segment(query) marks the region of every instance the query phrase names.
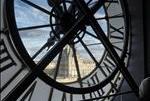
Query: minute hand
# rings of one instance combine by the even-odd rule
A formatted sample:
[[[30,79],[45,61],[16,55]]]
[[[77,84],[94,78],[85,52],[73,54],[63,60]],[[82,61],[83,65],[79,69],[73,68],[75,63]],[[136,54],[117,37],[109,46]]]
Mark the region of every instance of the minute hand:
[[[91,8],[92,13],[94,14],[98,11],[101,6],[102,8],[102,6],[105,2],[106,1],[108,0],[98,0],[96,4],[92,7]]]
[[[93,15],[94,14],[99,10],[100,7],[101,9],[102,5],[108,0],[98,0],[96,4],[90,8],[90,9]],[[80,0],[79,2],[79,0],[75,0],[75,1],[77,4],[77,5],[81,3],[83,4],[84,2],[84,0]],[[78,6],[78,7],[83,14],[85,14],[84,9],[84,7]]]

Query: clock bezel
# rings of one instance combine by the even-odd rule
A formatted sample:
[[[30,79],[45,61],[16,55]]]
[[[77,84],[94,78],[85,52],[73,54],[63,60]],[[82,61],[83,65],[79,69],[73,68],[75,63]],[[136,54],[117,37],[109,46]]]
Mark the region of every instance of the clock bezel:
[[[27,52],[26,49],[22,43],[21,38],[20,40],[19,34],[17,30],[17,26],[15,20],[15,16],[13,12],[14,12],[14,7],[13,0],[9,0],[9,1],[10,2],[6,1],[7,6],[6,4],[6,11],[10,13],[8,13],[6,14],[7,20],[7,24],[6,24],[9,28],[9,32],[12,33],[14,33],[10,35],[10,36],[16,49],[20,49],[18,50],[16,50],[19,54],[22,58],[23,56],[23,60],[26,64],[30,64],[31,69],[35,69],[31,67],[36,67],[36,65],[31,58]],[[44,72],[40,72],[41,76],[38,77],[40,78],[44,81],[51,86],[53,86],[61,90],[71,93],[82,94],[91,92],[101,88],[105,86],[105,84],[109,83],[109,81],[111,81],[115,76],[115,75],[118,71],[118,69],[117,69],[112,73],[113,74],[104,80],[106,81],[103,81],[99,84],[91,87],[85,88],[74,88],[66,86],[62,84],[60,84],[57,82],[48,77]],[[127,20],[126,23],[127,23],[125,28],[129,29],[130,28],[126,28],[129,27],[128,22],[129,21],[128,16],[127,17],[125,13],[125,19]],[[130,30],[126,30],[126,33],[128,37],[129,31]],[[126,51],[124,51],[125,53],[124,53],[122,57],[124,58],[126,54]],[[124,47],[128,47],[125,45],[128,45],[128,40],[124,46]],[[126,10],[123,12],[126,13]],[[12,25],[9,23],[13,23]],[[51,83],[52,81],[53,83],[53,84]],[[125,4],[127,3],[122,3]],[[122,0],[118,0],[120,1]]]

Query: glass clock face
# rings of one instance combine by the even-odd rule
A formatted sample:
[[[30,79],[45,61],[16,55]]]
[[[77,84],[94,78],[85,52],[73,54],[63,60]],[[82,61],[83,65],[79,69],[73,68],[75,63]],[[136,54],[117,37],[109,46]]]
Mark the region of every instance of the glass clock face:
[[[112,94],[113,93],[118,92],[123,78],[117,67],[118,67],[112,53],[108,50],[112,50],[105,44],[109,43],[119,58],[124,62],[126,67],[128,65],[130,37],[129,32],[128,18],[126,15],[125,3],[124,0],[56,0],[7,0],[6,3],[7,26],[8,24],[10,31],[10,37],[12,41],[14,47],[17,52],[28,68],[29,66],[32,72],[25,78],[23,82],[28,84],[21,84],[24,85],[31,85],[22,91],[23,95],[18,99],[35,99],[30,97],[35,89],[37,91],[36,87],[40,89],[37,85],[41,84],[45,85],[45,89],[49,89],[48,92],[47,98],[51,101],[59,100],[64,101],[75,101],[82,100],[91,99]],[[103,98],[103,100],[110,100],[113,98]],[[57,95],[63,96],[61,98],[57,98]],[[108,39],[106,41],[103,36]]]
[[[41,3],[45,10],[49,11],[53,15],[46,14],[29,5],[24,2],[19,0],[15,0],[15,13],[16,23],[19,30],[19,34],[24,46],[32,59],[36,63],[38,63],[46,53],[52,49],[54,45],[58,43],[65,34],[75,23],[79,18],[81,14],[74,3],[71,0],[62,2],[62,1],[57,5],[61,7],[60,10],[57,10],[61,13],[59,15],[57,11],[55,11],[55,6],[53,7],[47,4],[47,1],[34,0],[32,1],[36,4]],[[54,59],[49,64],[44,70],[45,73],[52,78],[53,78],[56,72],[57,72],[57,76],[55,77],[58,82],[64,82],[69,83],[77,81],[79,77],[79,75],[81,79],[88,75],[94,71],[96,66],[95,62],[100,63],[102,59],[105,54],[105,49],[101,42],[97,37],[93,30],[89,25],[88,23],[87,23],[76,32],[78,34],[79,38],[75,36],[74,38],[70,40],[70,42],[66,45],[64,47]],[[104,19],[100,19],[102,20],[98,20],[99,23],[106,35],[108,36],[108,28],[107,21]],[[95,13],[95,18],[105,18],[106,14],[106,13],[104,9],[106,8],[102,7]],[[94,1],[89,2],[89,7],[90,7],[94,6]],[[25,13],[21,11],[24,9]],[[40,26],[42,27],[37,27]]]

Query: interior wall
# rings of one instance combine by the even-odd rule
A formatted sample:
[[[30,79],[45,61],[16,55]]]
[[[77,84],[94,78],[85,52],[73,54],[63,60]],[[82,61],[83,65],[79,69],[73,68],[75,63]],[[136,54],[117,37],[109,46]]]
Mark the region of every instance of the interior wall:
[[[129,12],[130,12],[131,24],[132,43],[131,48],[131,56],[128,69],[129,69],[130,72],[134,79],[138,85],[139,86],[144,77],[145,58],[144,55],[145,50],[144,49],[144,40],[143,23],[143,0],[128,0]],[[115,101],[138,101],[137,97],[133,94],[126,94],[128,95],[124,95],[116,97]],[[121,90],[122,92],[127,91],[131,91],[131,90],[127,83],[124,80],[123,86],[122,84]],[[148,52],[150,50],[149,48]],[[149,42],[150,44],[150,39]],[[149,56],[150,58],[150,53]],[[150,59],[149,60],[150,62]]]
[[[128,0],[129,9],[130,13],[131,21],[131,26],[132,40],[131,53],[131,57],[129,69],[134,78],[138,85],[140,84],[141,80],[143,80],[144,76],[144,69],[145,65],[144,63],[145,59],[144,54],[144,40],[143,23],[143,0]]]
[[[143,13],[144,27],[143,25],[144,33],[144,38],[145,46],[144,44],[145,52],[145,77],[149,77],[148,76],[150,77],[150,0],[144,0],[143,3]]]
[[[1,0],[0,3],[0,31],[2,31],[3,27],[3,10],[2,12],[3,5],[3,1],[5,0]]]

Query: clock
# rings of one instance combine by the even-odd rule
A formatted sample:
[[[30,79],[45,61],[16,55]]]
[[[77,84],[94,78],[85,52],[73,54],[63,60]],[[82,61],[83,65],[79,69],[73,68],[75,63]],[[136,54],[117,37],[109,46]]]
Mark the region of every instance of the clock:
[[[80,101],[102,100],[105,101],[114,99],[113,95],[110,97],[108,96],[119,92],[124,76],[134,93],[137,95],[138,88],[127,69],[130,55],[130,38],[129,19],[126,0],[6,0],[4,3],[4,26],[5,30],[1,32],[2,39],[1,40],[1,59],[2,69],[1,67],[2,79],[7,78],[8,80],[4,81],[1,87],[2,99],[8,101],[15,100],[22,101],[26,100],[33,101]]]

